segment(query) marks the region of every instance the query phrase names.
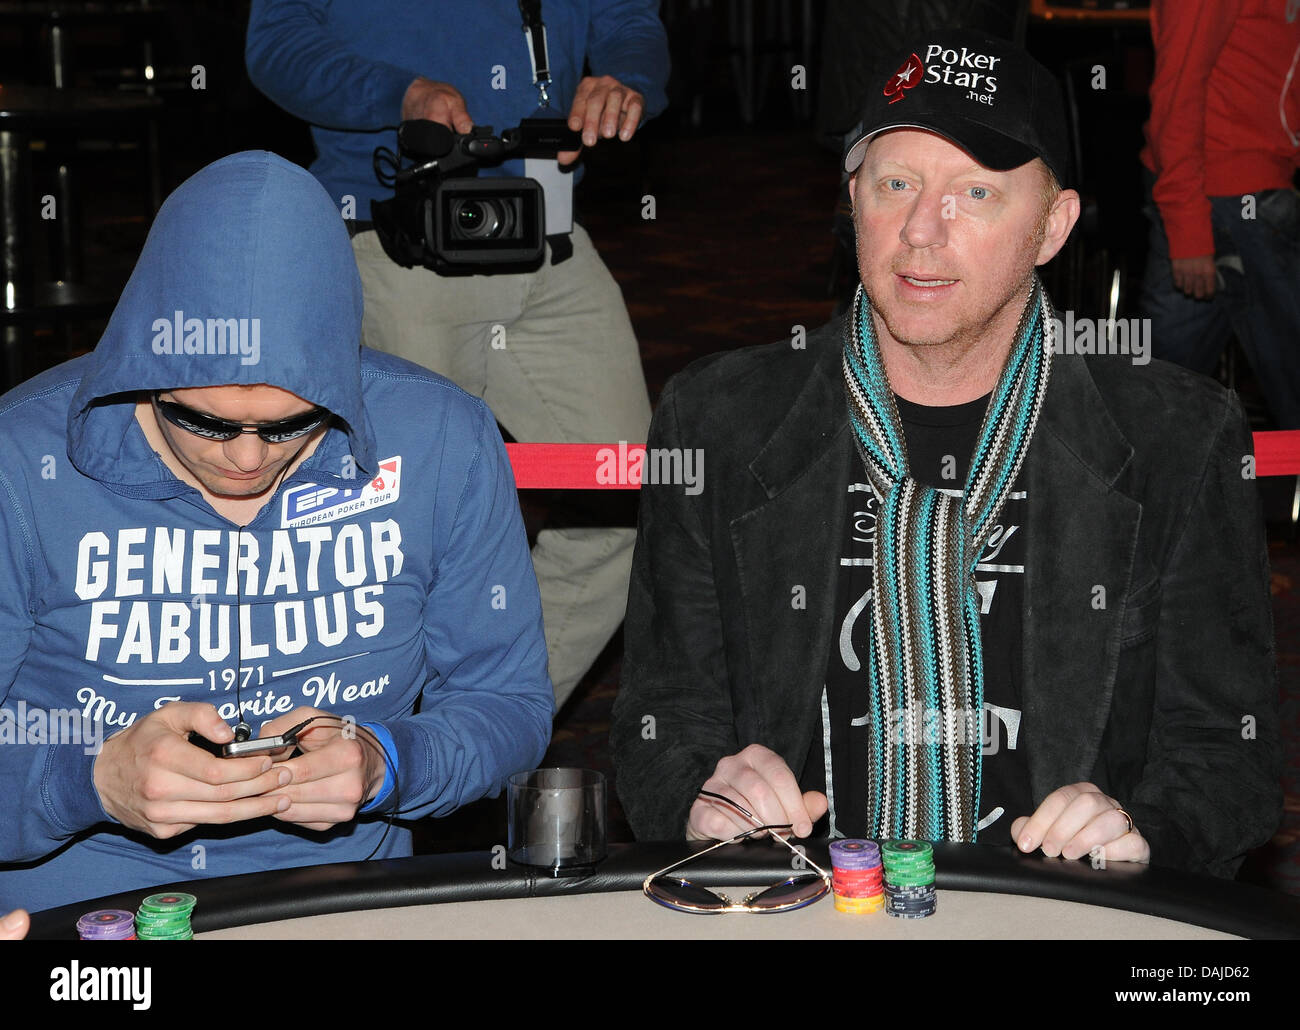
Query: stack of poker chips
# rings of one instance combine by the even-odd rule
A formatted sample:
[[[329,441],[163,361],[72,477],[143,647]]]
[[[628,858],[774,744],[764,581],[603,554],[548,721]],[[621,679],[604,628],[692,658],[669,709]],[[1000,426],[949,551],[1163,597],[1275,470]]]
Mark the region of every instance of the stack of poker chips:
[[[835,906],[837,910],[852,913],[872,913],[881,911],[885,904],[882,888],[882,870],[880,849],[876,843],[868,840],[847,839],[833,841],[830,845]]]
[[[922,918],[934,914],[938,905],[934,883],[935,873],[932,848],[930,842],[913,840],[885,841],[881,849],[884,866],[884,884],[885,908],[889,915],[909,919]]]
[[[196,899],[193,895],[181,893],[157,894],[145,898],[135,916],[136,931],[140,940],[193,940],[193,935],[190,920],[190,916],[196,904]]]
[[[79,938],[84,941],[95,940],[137,940],[134,920],[130,912],[123,910],[97,910],[84,915],[78,920],[77,927]]]

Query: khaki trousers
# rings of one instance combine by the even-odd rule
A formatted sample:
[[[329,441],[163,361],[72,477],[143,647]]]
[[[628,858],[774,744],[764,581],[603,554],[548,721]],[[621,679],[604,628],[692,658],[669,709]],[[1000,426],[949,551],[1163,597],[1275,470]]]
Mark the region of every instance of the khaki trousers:
[[[352,238],[364,292],[363,338],[365,345],[408,359],[442,374],[486,401],[498,420],[518,442],[645,442],[651,413],[638,347],[620,290],[582,227],[574,226],[572,257],[556,266],[547,261],[536,273],[443,278],[426,269],[402,269],[386,256],[373,229]],[[619,625],[625,612],[635,531],[626,527],[541,530],[532,553],[541,595],[550,670],[558,711]]]

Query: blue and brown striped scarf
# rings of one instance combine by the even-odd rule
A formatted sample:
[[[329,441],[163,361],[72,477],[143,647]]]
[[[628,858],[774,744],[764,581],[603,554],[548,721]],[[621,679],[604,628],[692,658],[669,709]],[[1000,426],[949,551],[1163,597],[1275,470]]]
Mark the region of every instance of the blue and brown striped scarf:
[[[870,770],[868,818],[874,835],[884,838],[974,841],[980,792],[983,666],[975,566],[1021,466],[1041,409],[1050,371],[1052,308],[1036,275],[1017,329],[1015,344],[990,399],[960,499],[920,483],[909,475],[906,447],[894,395],[884,371],[869,303],[860,286],[846,327],[843,369],[854,437],[878,501],[869,630]]]

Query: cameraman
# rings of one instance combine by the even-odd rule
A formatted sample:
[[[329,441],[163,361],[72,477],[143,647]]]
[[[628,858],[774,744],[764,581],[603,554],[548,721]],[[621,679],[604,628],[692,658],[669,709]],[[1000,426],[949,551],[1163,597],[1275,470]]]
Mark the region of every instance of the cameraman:
[[[644,442],[651,414],[638,347],[619,289],[582,228],[577,223],[534,273],[442,276],[424,268],[402,268],[387,257],[370,223],[370,201],[391,195],[376,180],[371,157],[400,119],[426,118],[464,134],[476,125],[490,125],[497,134],[530,116],[565,117],[587,147],[602,139],[630,139],[642,121],[666,107],[667,43],[655,0],[541,0],[550,70],[549,110],[541,103],[519,0],[253,0],[245,56],[251,80],[280,106],[311,124],[318,157],[311,167],[348,220],[364,290],[364,343],[442,372],[487,402],[504,428],[519,442]],[[635,531],[629,528],[577,528],[540,531],[532,555],[541,593],[551,675],[559,708],[623,619]],[[479,175],[523,176],[523,161],[508,161]],[[560,165],[572,167],[577,151],[559,154]],[[583,77],[584,59],[595,74]]]

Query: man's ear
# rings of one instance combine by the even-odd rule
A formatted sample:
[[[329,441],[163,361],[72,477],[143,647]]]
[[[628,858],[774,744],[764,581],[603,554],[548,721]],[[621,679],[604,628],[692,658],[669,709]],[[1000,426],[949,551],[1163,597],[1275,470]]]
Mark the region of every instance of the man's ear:
[[[1072,189],[1063,189],[1058,194],[1046,219],[1045,233],[1034,264],[1041,266],[1051,260],[1065,244],[1073,227],[1079,218],[1081,206],[1078,193]]]
[[[855,192],[858,174],[861,169],[862,165],[858,165],[860,166],[849,176],[848,185],[852,210],[856,211]]]

